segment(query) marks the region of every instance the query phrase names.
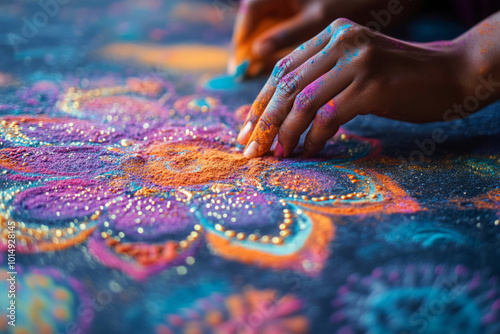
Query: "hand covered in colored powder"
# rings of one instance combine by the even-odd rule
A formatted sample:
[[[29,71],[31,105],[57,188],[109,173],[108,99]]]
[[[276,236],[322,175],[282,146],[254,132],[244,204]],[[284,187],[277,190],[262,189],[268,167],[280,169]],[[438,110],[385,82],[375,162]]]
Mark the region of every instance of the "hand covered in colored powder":
[[[248,61],[250,65],[247,71],[247,77],[254,76],[265,70],[271,70],[275,62],[291,51],[297,46],[317,34],[329,24],[334,18],[345,17],[360,22],[374,21],[381,11],[387,12],[387,0],[359,0],[355,1],[347,0],[244,0],[239,8],[233,36],[234,53],[229,62],[228,70],[229,74],[235,74],[238,68],[243,62]],[[421,0],[417,0],[405,6],[405,14],[410,14]],[[402,19],[404,15],[396,15],[384,28]]]
[[[260,156],[269,151],[277,135],[279,139],[273,154],[277,157],[288,157],[298,144],[301,134],[313,123],[304,141],[304,156],[313,156],[322,150],[328,140],[333,137],[341,125],[359,115],[372,114],[398,120],[413,122],[445,121],[465,117],[500,97],[500,12],[451,42],[411,43],[395,39],[345,19],[336,20],[317,36],[308,41],[277,63],[272,74],[253,104],[238,138],[239,143],[247,146],[244,153],[249,158]]]

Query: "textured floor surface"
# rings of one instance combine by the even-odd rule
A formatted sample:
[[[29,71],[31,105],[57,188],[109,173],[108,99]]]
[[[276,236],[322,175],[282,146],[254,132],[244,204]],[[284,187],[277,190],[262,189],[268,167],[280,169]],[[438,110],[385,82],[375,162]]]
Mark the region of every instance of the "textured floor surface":
[[[410,125],[369,116],[359,117],[345,126],[317,159],[245,159],[235,137],[245,117],[244,105],[250,103],[262,85],[262,79],[236,84],[226,80],[210,81],[225,71],[233,17],[234,2],[178,2],[148,0],[117,2],[87,1],[45,6],[35,2],[1,5],[0,86],[0,241],[1,333],[119,333],[131,331],[149,333],[499,333],[500,325],[499,247],[500,243],[500,106],[499,102],[464,120],[424,125]],[[15,224],[17,287],[16,332],[5,321],[7,295],[9,223]]]

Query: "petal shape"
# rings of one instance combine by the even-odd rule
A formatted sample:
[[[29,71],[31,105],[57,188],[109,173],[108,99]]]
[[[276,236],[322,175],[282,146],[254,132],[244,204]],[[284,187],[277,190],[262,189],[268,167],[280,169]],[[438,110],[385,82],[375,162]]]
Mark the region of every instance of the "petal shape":
[[[77,176],[82,177],[106,173],[110,168],[111,164],[109,160],[115,156],[112,152],[101,147],[93,146],[69,146],[63,147],[43,146],[41,147],[23,147],[7,148],[0,150],[0,166],[18,173],[30,174],[33,176],[42,176],[46,175],[61,176]]]
[[[150,275],[181,264],[185,264],[188,257],[192,256],[202,241],[201,236],[195,229],[197,219],[188,207],[174,197],[169,197],[160,193],[156,193],[146,196],[123,195],[118,197],[107,207],[107,211],[102,216],[104,222],[89,243],[89,248],[94,256],[105,265],[122,270],[131,276],[139,280],[145,279]]]

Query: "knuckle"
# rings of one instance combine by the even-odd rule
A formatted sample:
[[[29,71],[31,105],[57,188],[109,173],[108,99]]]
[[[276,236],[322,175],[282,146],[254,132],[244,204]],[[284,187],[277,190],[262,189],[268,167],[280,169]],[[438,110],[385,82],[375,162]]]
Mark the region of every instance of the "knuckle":
[[[278,85],[277,92],[281,98],[287,98],[293,95],[296,91],[298,89],[300,78],[299,76],[292,72],[287,75],[281,79]]]
[[[360,30],[356,29],[352,29],[342,33],[342,37],[334,40],[332,39],[329,44],[329,48],[341,51],[346,53],[350,53],[356,56],[356,59],[365,57],[370,57],[373,50],[369,38]]]
[[[333,127],[334,124],[337,117],[335,113],[329,114],[321,113],[320,112],[314,122],[316,127],[327,129]]]
[[[329,46],[333,46],[336,47],[343,44],[353,44],[357,45],[359,44],[363,44],[366,39],[367,41],[365,29],[361,26],[347,19],[337,19],[331,25],[333,29],[334,33],[333,37],[330,41]]]
[[[295,109],[300,112],[303,113],[307,113],[312,111],[313,109],[314,104],[312,99],[309,94],[303,92],[299,94],[298,94],[295,100],[294,105]]]
[[[341,49],[349,49],[351,46],[350,40],[347,37],[347,33],[344,31],[337,34],[338,38],[332,38],[328,44],[328,48]]]
[[[350,41],[354,41],[360,34],[360,29],[356,27],[351,27],[343,31],[341,39],[343,40]]]
[[[330,128],[334,126],[339,114],[339,110],[336,104],[332,104],[330,101],[329,103],[322,107],[318,112],[316,116],[314,121],[315,125],[319,128]]]
[[[289,57],[285,57],[278,61],[275,66],[272,73],[273,77],[279,79],[283,78],[286,74],[290,72],[292,65],[292,61]]]
[[[349,25],[353,25],[354,23],[354,22],[348,19],[344,18],[337,18],[332,22],[332,26],[335,28],[343,27],[344,26]]]

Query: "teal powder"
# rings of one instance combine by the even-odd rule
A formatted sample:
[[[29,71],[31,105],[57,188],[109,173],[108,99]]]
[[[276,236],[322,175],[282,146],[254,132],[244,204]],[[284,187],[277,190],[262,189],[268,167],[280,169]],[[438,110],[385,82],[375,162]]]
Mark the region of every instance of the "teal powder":
[[[217,91],[221,90],[228,91],[233,91],[239,89],[239,84],[242,80],[249,66],[249,61],[244,61],[237,67],[234,75],[223,75],[217,76],[209,80],[204,84],[204,88],[208,90]]]

